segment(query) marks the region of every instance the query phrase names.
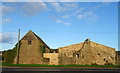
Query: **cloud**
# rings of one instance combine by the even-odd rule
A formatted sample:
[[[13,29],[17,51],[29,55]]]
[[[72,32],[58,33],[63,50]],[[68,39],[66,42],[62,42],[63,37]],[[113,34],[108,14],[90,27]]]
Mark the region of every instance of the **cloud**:
[[[75,18],[80,21],[81,20],[85,19],[84,20],[86,21],[95,22],[98,20],[99,16],[98,16],[96,12],[95,14],[95,10],[99,8],[100,7],[102,6],[100,5],[98,5],[94,7],[91,9],[91,7],[86,6],[88,7],[82,7],[77,5],[79,4],[75,3],[62,3],[64,4],[58,3],[51,3],[54,8],[59,9],[55,11],[57,11],[56,15],[55,13],[53,19],[53,20],[58,23],[64,24],[64,25],[68,26],[69,25],[73,25],[69,22],[71,22],[71,18]],[[65,8],[66,10],[67,11],[62,10],[60,10]],[[60,8],[63,6],[64,8]],[[75,6],[77,7],[74,7]],[[65,12],[62,12],[63,11]]]
[[[2,13],[2,15],[4,15],[12,12],[16,9],[13,7],[9,6],[1,5],[1,9],[0,10]]]
[[[54,20],[58,23],[64,24],[66,26],[70,26],[71,24],[71,23],[58,19]]]
[[[58,20],[57,18],[56,22],[59,23],[63,23],[63,21],[62,20]]]
[[[69,26],[72,24],[68,22],[64,22],[64,25]]]
[[[87,11],[84,15],[86,19],[90,21],[95,22],[98,20],[99,16],[97,16],[94,12],[90,11],[88,13]]]
[[[30,3],[26,3],[22,6],[22,10],[25,14],[26,15],[31,16],[36,15],[46,10],[47,10],[47,5],[43,2],[33,3],[35,2],[28,2]]]
[[[77,5],[73,3],[71,4],[67,4],[67,6],[73,7],[77,6]]]
[[[14,7],[2,5],[1,4],[0,8],[1,6],[0,11],[1,12],[0,15],[2,18],[0,22],[1,24],[6,23],[12,22],[12,19],[10,18],[8,18],[8,14],[10,13],[14,13],[12,12],[16,9]]]
[[[71,16],[67,14],[67,15],[62,16],[62,18],[69,18]]]
[[[74,11],[78,8],[78,3],[74,3],[66,2],[51,2],[48,4],[50,4],[52,8],[51,9],[51,10],[61,13],[59,12],[63,13],[62,12],[68,13]],[[64,18],[64,17],[63,16],[63,18]]]
[[[65,8],[69,8],[69,10],[72,9],[72,10],[78,8],[78,3],[76,2],[77,3],[73,2],[75,3],[71,2],[64,2],[63,4],[67,7]]]
[[[56,2],[52,2],[50,3],[53,8],[58,12],[67,11],[67,8],[63,6],[61,6],[61,4]]]
[[[12,19],[7,18],[3,18],[5,19],[2,19],[2,23],[7,23],[12,22]]]
[[[50,5],[58,12],[64,12],[68,11],[66,12],[74,10],[78,8],[78,3],[74,3],[64,2],[51,2]]]
[[[79,13],[76,17],[79,19],[81,19],[85,17],[84,15],[80,14]]]
[[[0,34],[0,43],[5,43],[12,44],[14,39],[16,39],[9,34],[7,33],[2,34],[1,32]]]

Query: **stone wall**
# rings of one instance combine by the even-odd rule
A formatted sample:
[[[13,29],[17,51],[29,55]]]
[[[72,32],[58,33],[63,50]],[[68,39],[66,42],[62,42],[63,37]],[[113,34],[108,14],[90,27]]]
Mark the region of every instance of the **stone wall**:
[[[52,65],[58,65],[59,61],[58,63],[59,54],[57,53],[44,53],[43,56],[45,58],[49,58],[49,64]]]
[[[72,64],[76,64],[75,58],[71,57],[60,57],[59,60],[59,65],[67,65]]]
[[[76,44],[63,47],[58,48],[60,54],[61,53],[65,53],[69,52],[76,51],[80,50],[83,46],[83,43],[85,42]]]
[[[19,64],[48,64],[49,59],[48,61],[48,59],[44,59],[43,57],[43,53],[49,53],[50,51],[49,47],[43,42],[41,38],[40,38],[34,33],[30,30],[20,41],[21,41],[21,44],[19,49],[18,56],[16,56],[14,60],[14,64],[16,64],[18,60]]]
[[[115,59],[116,55],[115,50],[116,49],[112,48],[96,43],[89,41],[90,42],[86,41],[85,42],[73,45],[72,45],[65,47],[59,48],[59,53],[60,57],[59,60],[59,64],[64,64],[62,65],[69,64],[75,64],[88,65],[92,65],[90,64],[97,65],[103,65],[107,64],[105,65],[111,64],[115,65]]]
[[[39,45],[40,42],[37,40],[32,40],[32,44],[30,45],[28,45],[28,40],[23,40],[20,42],[25,44],[21,44],[21,46],[19,52],[19,64],[42,64],[42,52],[40,50],[40,45],[39,47],[40,43]]]

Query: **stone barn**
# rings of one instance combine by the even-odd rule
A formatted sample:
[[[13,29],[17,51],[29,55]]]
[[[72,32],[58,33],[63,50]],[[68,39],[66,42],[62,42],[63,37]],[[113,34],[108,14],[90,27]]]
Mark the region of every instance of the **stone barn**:
[[[30,30],[20,41],[20,46],[18,54],[19,55],[15,57],[14,64],[16,64],[18,60],[19,65],[20,64],[44,64],[43,60],[45,60],[43,57],[43,53],[45,53],[50,52],[50,48],[46,45],[44,41],[33,32]]]
[[[15,64],[19,63],[17,64],[41,64],[58,65],[64,65],[71,64],[88,65],[115,65],[117,60],[117,64],[118,62],[118,55],[116,58],[116,53],[115,48],[113,48],[103,45],[93,42],[89,39],[86,39],[84,42],[67,46],[58,48],[59,49],[50,49],[42,39],[33,32],[30,30],[20,41],[20,47],[17,53],[18,55],[15,56],[13,63]],[[14,50],[16,49],[13,49],[12,51],[11,49],[12,53],[10,53],[10,51],[9,52],[7,56],[10,59],[8,56],[9,56],[9,55],[14,53],[15,52]],[[6,59],[8,58],[6,58],[4,58]],[[7,61],[9,60],[5,60]]]
[[[59,64],[65,65],[68,64],[73,64],[88,65],[106,65],[110,64],[115,65],[115,60],[116,54],[115,49],[110,47],[106,46],[90,41],[90,39],[86,39],[84,42],[68,46],[59,48],[59,56],[60,56],[59,60]]]

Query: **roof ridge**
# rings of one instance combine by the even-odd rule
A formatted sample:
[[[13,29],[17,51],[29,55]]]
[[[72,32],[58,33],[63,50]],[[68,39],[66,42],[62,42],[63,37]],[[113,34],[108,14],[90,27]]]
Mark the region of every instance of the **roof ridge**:
[[[39,40],[44,44],[45,44],[45,46],[49,49],[50,49],[48,45],[36,34],[31,30],[29,31],[32,32],[37,38]]]
[[[50,49],[48,45],[36,34],[31,30],[30,30],[22,37],[21,41],[27,34],[31,33],[40,41],[44,44],[45,44],[45,46],[49,49]]]

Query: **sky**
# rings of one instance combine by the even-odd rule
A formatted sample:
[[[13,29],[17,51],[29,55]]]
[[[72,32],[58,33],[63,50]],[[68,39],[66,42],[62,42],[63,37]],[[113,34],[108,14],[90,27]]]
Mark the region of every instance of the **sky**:
[[[30,30],[31,30],[35,33],[41,38],[43,39],[43,40],[50,48],[55,49],[66,46],[83,42],[86,40],[84,39],[90,38],[91,40],[92,41],[101,44],[114,48],[117,50],[118,50],[118,3],[116,2],[2,2],[1,6],[2,18],[2,31],[0,31],[0,46],[0,50],[5,50],[12,49],[15,45],[17,43],[18,31],[20,28],[20,38],[21,38]]]

